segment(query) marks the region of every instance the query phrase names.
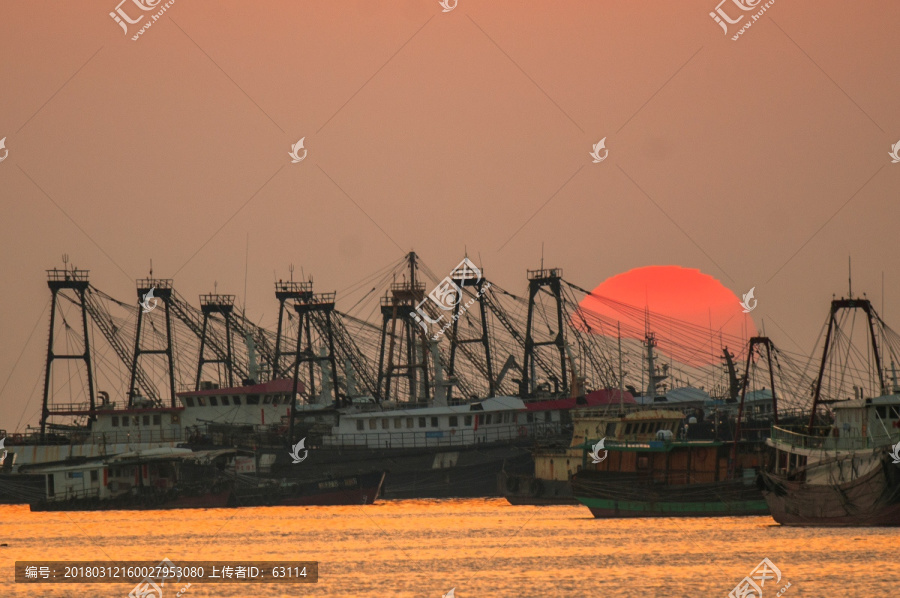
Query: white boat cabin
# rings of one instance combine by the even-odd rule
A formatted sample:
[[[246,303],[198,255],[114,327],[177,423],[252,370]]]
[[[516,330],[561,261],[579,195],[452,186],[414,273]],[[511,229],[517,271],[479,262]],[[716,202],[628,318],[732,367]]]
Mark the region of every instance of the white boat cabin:
[[[444,406],[407,409],[393,409],[346,414],[342,414],[339,422],[332,430],[332,435],[323,437],[324,446],[355,446],[373,448],[408,448],[442,446],[460,446],[507,440],[532,435],[536,424],[529,420],[525,404],[519,397],[490,397],[478,402],[455,406]]]

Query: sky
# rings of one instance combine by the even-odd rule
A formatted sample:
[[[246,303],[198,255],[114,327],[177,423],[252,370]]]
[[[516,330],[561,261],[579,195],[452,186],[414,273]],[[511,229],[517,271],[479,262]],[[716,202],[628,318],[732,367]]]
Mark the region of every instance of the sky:
[[[119,1],[39,2],[0,0],[0,159],[0,384],[0,429],[14,430],[38,422],[49,296],[44,270],[68,263],[90,270],[92,284],[117,298],[134,298],[134,280],[149,273],[170,278],[187,298],[216,289],[245,298],[250,315],[270,325],[277,311],[271,282],[288,276],[288,264],[314,275],[317,291],[343,290],[413,249],[434,272],[449,272],[466,251],[504,289],[523,290],[527,268],[561,267],[567,279],[589,289],[620,273],[649,265],[676,265],[712,276],[740,297],[753,286],[758,304],[751,317],[779,345],[808,354],[816,340],[832,297],[848,291],[848,257],[852,256],[853,292],[867,293],[889,324],[900,318],[900,282],[897,278],[900,168],[887,154],[900,139],[900,60],[896,37],[900,3],[775,0],[736,40],[731,39],[764,5],[746,13],[730,0],[720,8],[734,21],[726,34],[710,16],[717,2],[533,2],[460,0],[446,13],[436,0],[363,1],[174,2],[135,40],[131,39],[152,16],[129,0],[117,6],[134,21],[126,33],[110,16]],[[306,157],[295,164],[288,153],[302,137]],[[596,163],[589,153],[605,139]]]

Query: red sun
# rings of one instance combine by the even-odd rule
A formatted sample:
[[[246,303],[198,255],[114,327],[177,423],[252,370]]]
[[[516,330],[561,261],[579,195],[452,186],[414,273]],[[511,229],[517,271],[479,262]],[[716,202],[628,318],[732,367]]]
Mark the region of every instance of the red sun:
[[[649,266],[633,269],[607,279],[594,289],[593,294],[582,299],[580,306],[586,310],[600,314],[605,320],[622,321],[622,336],[642,340],[644,336],[644,306],[650,310],[650,330],[657,335],[659,348],[664,352],[676,345],[683,350],[676,351],[682,355],[689,354],[694,365],[721,363],[720,344],[727,346],[731,354],[740,354],[747,339],[758,334],[751,316],[743,312],[739,297],[715,278],[698,270],[673,266]],[[626,304],[639,310],[616,308],[612,302]],[[615,335],[615,323],[611,331]]]

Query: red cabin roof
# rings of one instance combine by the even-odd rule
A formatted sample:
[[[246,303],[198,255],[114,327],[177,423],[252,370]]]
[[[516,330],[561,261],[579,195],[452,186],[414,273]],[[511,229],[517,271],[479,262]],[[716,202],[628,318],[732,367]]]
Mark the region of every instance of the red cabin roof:
[[[526,402],[526,407],[527,411],[538,412],[550,410],[564,410],[579,407],[591,407],[618,404],[620,391],[617,389],[602,389],[591,392],[584,397],[555,399],[542,401],[536,401]],[[622,397],[623,404],[633,405],[637,403],[631,393],[625,391]]]

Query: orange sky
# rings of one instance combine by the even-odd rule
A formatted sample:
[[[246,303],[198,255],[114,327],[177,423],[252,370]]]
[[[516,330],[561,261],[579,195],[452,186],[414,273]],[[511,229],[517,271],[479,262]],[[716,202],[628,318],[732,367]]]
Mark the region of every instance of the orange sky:
[[[0,165],[0,330],[0,429],[36,421],[47,320],[40,315],[49,298],[43,270],[59,265],[62,252],[90,272],[95,286],[128,300],[152,258],[156,275],[171,276],[187,298],[213,289],[243,295],[245,243],[249,234],[249,312],[269,324],[274,318],[273,269],[284,278],[290,262],[314,274],[319,290],[343,289],[414,248],[434,272],[449,272],[466,249],[504,289],[523,290],[525,269],[538,267],[543,242],[545,265],[565,268],[566,278],[588,288],[620,272],[651,264],[676,264],[712,275],[739,296],[754,286],[759,305],[752,315],[777,342],[792,350],[811,351],[832,294],[847,291],[847,255],[853,255],[854,291],[867,291],[881,310],[881,278],[884,271],[887,323],[896,322],[900,289],[896,243],[900,168],[886,154],[900,138],[900,55],[895,46],[900,7],[895,1],[775,3],[737,43],[730,40],[708,15],[717,2],[577,3],[460,0],[453,12],[443,13],[437,1],[241,2],[177,2],[135,43],[108,16],[118,2],[6,2],[0,20],[0,133],[10,154]],[[309,154],[303,162],[291,165],[288,150],[302,136]],[[590,146],[606,136],[607,160],[592,164]]]

